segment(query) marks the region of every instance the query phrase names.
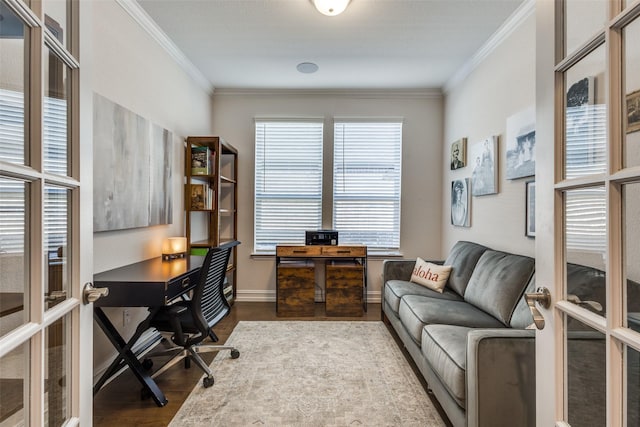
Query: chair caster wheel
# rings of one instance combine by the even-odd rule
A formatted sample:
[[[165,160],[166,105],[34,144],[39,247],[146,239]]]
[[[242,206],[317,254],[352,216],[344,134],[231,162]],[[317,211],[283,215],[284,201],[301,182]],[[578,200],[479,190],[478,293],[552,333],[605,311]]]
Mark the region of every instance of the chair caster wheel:
[[[153,367],[153,360],[148,358],[147,358],[143,360],[142,365],[143,368],[148,371]]]
[[[233,349],[230,354],[232,359],[236,359],[239,358],[240,354],[239,350],[235,349]]]
[[[213,384],[214,386],[214,378],[212,377],[206,377],[204,378],[203,379],[203,386],[206,388],[211,387]]]

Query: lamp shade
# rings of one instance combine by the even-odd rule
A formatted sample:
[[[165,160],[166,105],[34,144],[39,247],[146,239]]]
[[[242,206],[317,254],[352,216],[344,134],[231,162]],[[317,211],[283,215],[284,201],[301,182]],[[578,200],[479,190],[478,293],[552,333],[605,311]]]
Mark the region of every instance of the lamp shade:
[[[349,4],[350,0],[312,0],[317,10],[323,14],[329,16],[335,16],[343,12]]]
[[[168,237],[163,242],[162,249],[163,259],[171,259],[175,258],[182,257],[186,254],[187,248],[187,241],[186,237]]]

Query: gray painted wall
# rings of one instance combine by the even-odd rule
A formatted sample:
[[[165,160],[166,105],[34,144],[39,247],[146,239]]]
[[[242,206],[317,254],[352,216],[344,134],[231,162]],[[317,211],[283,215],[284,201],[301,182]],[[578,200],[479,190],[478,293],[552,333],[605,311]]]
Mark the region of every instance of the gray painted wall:
[[[273,256],[252,256],[253,240],[254,117],[324,117],[325,194],[331,198],[331,178],[334,116],[365,117],[404,117],[403,127],[401,227],[401,254],[406,257],[422,256],[431,258],[440,256],[440,210],[442,169],[441,158],[442,100],[439,92],[404,93],[342,92],[323,93],[290,91],[262,92],[216,91],[214,95],[214,113],[213,127],[216,135],[221,135],[239,150],[238,205],[238,235],[242,243],[238,251],[238,300],[275,301],[275,260]],[[369,301],[380,300],[382,258],[371,258],[368,264]],[[330,227],[330,207],[325,203],[324,212],[325,226]]]

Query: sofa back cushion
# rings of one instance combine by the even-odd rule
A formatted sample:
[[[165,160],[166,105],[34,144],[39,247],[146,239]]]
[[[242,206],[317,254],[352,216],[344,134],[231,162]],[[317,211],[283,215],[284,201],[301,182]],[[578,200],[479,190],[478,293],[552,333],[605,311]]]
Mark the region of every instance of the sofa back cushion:
[[[465,300],[495,317],[507,326],[514,310],[533,274],[535,262],[533,258],[529,257],[511,254],[499,251],[487,250],[482,255],[478,261],[471,277],[464,296]]]
[[[464,296],[469,280],[480,257],[489,248],[475,243],[463,241],[458,241],[451,249],[448,256],[444,262],[444,265],[453,267],[452,268],[446,285],[461,296]]]

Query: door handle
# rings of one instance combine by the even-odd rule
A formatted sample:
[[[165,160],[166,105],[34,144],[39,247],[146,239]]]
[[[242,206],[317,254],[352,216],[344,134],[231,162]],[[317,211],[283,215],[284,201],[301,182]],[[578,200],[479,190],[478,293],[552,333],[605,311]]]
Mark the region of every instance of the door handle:
[[[48,294],[45,294],[45,301],[48,302],[55,302],[60,300],[64,300],[66,298],[67,294],[65,290],[61,290],[57,291],[53,291]]]
[[[101,288],[95,288],[91,282],[87,282],[84,287],[83,292],[83,300],[84,304],[92,303],[96,301],[100,298],[109,295],[109,289],[105,287]]]
[[[546,309],[551,306],[551,295],[549,290],[545,287],[540,287],[533,293],[525,293],[525,299],[533,317],[534,323],[537,329],[541,330],[545,327],[545,322],[544,318],[536,306],[536,302],[542,307]]]
[[[568,301],[580,306],[587,306],[591,308],[593,310],[597,312],[602,312],[603,308],[601,304],[596,301],[585,300],[581,300],[578,296],[572,294],[568,294],[570,295],[567,295],[567,301]]]

